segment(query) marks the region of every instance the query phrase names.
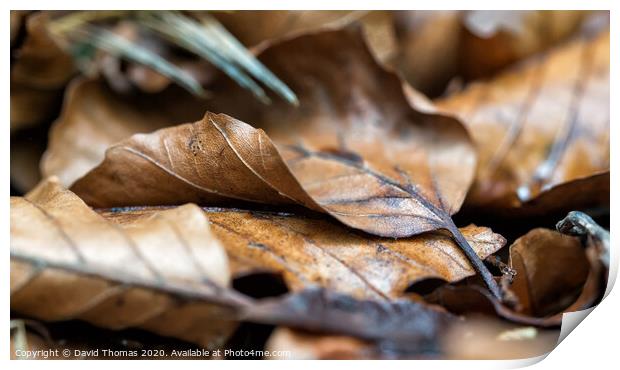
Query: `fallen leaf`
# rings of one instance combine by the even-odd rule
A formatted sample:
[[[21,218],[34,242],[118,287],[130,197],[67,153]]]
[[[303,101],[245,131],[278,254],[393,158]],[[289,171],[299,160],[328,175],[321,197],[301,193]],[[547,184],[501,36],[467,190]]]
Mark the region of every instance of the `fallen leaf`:
[[[77,79],[72,82],[67,89],[62,113],[50,129],[48,148],[41,161],[42,177],[57,176],[61,184],[67,187],[102,161],[106,150],[109,146],[136,133],[145,132],[171,124],[180,123],[198,118],[204,113],[203,102],[178,87],[173,86],[158,94],[118,95],[100,80]]]
[[[569,237],[548,229],[534,229],[522,237],[516,240],[510,248],[510,265],[517,273],[511,287],[518,297],[522,307],[521,313],[532,316],[543,317],[562,311],[575,301],[581,291],[589,272],[589,263],[583,247],[577,238]]]
[[[604,288],[604,273],[601,262],[592,246],[585,249],[577,238],[567,236],[551,230],[539,228],[531,231],[517,240],[510,248],[510,265],[517,273],[511,288],[518,298],[520,304],[516,311],[503,305],[480,287],[475,285],[459,286],[442,286],[426,297],[429,302],[442,305],[454,313],[481,312],[499,316],[517,323],[542,327],[556,327],[561,325],[563,313],[583,310],[593,306],[599,299]]]
[[[401,296],[408,287],[418,281],[433,278],[454,282],[474,274],[474,270],[469,266],[456,245],[448,236],[437,232],[403,239],[382,238],[353,231],[335,222],[312,215],[307,216],[278,212],[249,211],[215,208],[203,208],[211,225],[211,229],[227,250],[233,279],[265,271],[281,274],[289,290],[298,291],[319,285],[324,288],[360,299],[390,300]],[[480,258],[485,258],[500,249],[505,243],[504,239],[487,228],[471,225],[460,230]],[[131,224],[142,218],[148,218],[158,208],[146,207],[100,211],[105,218],[120,224]]]
[[[398,41],[398,52],[395,65],[408,81],[417,89],[432,97],[450,94],[453,90],[462,88],[463,83],[475,79],[492,76],[506,67],[534,54],[549,49],[565,39],[577,33],[583,20],[590,18],[589,13],[584,11],[487,11],[483,10],[469,11],[415,11],[394,11]]]
[[[478,147],[479,163],[475,184],[468,197],[467,204],[486,211],[508,210],[506,214],[547,213],[609,203],[609,32],[604,32],[593,39],[582,38],[537,58],[488,82],[473,84],[462,93],[436,102],[442,111],[458,114],[469,128]],[[593,189],[593,183],[600,187]],[[580,193],[577,197],[569,196]]]
[[[130,224],[120,225],[103,218],[85,205],[77,196],[61,187],[57,182],[47,180],[24,197],[11,197],[11,309],[42,320],[80,319],[105,328],[118,329],[134,327],[200,344],[206,347],[218,347],[236,326],[233,314],[239,303],[238,295],[231,296],[226,288],[230,278],[226,254],[220,243],[211,233],[204,213],[194,204],[157,212]]]
[[[326,212],[347,225],[379,236],[404,237],[439,229],[449,230],[474,267],[495,294],[500,294],[490,274],[461,236],[451,217],[460,207],[474,173],[475,153],[464,127],[456,120],[448,116],[415,110],[409,105],[397,76],[385,70],[373,60],[358,29],[352,28],[304,35],[273,45],[260,54],[259,59],[297,93],[301,106],[293,107],[281,100],[268,107],[252,100],[247,93],[233,83],[214,88],[213,109],[229,113],[253,123],[260,131],[228,116],[208,113],[202,121],[133,137],[116,145],[109,150],[103,163],[74,184],[71,188],[89,204],[98,207],[190,203],[211,204],[229,199],[277,204],[295,203]]]

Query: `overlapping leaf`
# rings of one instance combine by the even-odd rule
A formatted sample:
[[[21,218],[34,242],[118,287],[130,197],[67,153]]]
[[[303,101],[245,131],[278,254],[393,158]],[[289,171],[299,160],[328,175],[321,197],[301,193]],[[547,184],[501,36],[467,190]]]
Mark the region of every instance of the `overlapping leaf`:
[[[315,203],[349,225],[382,235],[405,236],[433,229],[442,218],[457,211],[471,179],[475,158],[466,133],[459,123],[445,116],[421,113],[411,109],[404,97],[398,79],[378,66],[367,52],[359,35],[346,31],[334,31],[305,36],[276,45],[261,54],[260,59],[276,71],[299,93],[301,104],[299,108],[289,107],[283,102],[267,107],[245,100],[242,92],[229,85],[225,96],[211,104],[262,129],[278,144],[278,153],[265,134],[239,122],[222,116],[207,115],[202,122],[157,132],[150,136],[137,136],[113,148],[103,165],[76,183],[74,189],[90,203],[100,206],[119,206],[131,204],[154,205],[193,200],[184,188],[156,199],[159,187],[177,186],[179,176],[190,181],[195,193],[219,193],[228,197],[272,202],[277,194],[266,197],[265,192],[236,190],[240,182],[251,183],[253,179],[236,174],[242,170],[250,173],[258,184],[281,193],[280,197],[317,209],[301,190],[307,192]],[[95,187],[93,182],[124,167],[136,166],[126,175],[117,177],[107,185],[107,194],[101,194],[101,186]],[[123,146],[133,147],[153,160],[130,153],[114,161]],[[349,73],[356,74],[334,78],[342,63],[354,66]],[[277,183],[285,177],[287,167],[296,179],[284,186]],[[149,181],[150,201],[137,200],[147,190],[141,181]],[[139,168],[152,174],[143,177],[134,171]],[[136,186],[124,187],[122,181],[136,181]],[[159,168],[157,181],[149,168]],[[115,187],[126,194],[115,198]],[[232,160],[240,170],[227,168]],[[219,188],[210,182],[220,182]],[[326,49],[338,51],[329,54]]]
[[[401,239],[381,238],[355,232],[337,223],[315,216],[304,216],[287,213],[278,213],[215,208],[204,208],[213,232],[220,240],[228,252],[233,277],[239,277],[258,272],[269,272],[281,274],[290,290],[298,291],[316,285],[357,298],[387,300],[399,297],[412,283],[432,278],[455,282],[475,273],[459,251],[458,247],[448,236],[436,233]],[[503,246],[505,240],[487,228],[472,226],[459,229],[480,258],[485,258]],[[141,218],[148,217],[153,212],[153,208],[140,208],[102,213],[105,217],[118,223],[132,223]]]
[[[210,102],[214,108],[251,121],[259,130],[224,115],[207,114],[203,121],[158,131],[149,135],[138,135],[116,145],[109,150],[103,163],[73,185],[72,189],[88,203],[98,206],[155,205],[194,202],[206,204],[229,199],[274,203],[297,203],[312,209],[326,212],[349,226],[382,236],[404,237],[439,229],[447,229],[496,296],[500,294],[490,275],[449,217],[459,209],[473,175],[475,155],[465,129],[454,118],[412,109],[404,95],[399,78],[379,66],[369,53],[359,32],[354,28],[300,36],[272,46],[258,58],[296,91],[300,101],[300,107],[293,107],[282,101],[268,107],[248,99],[243,90],[231,84],[220,86],[226,93]],[[337,74],[343,64],[348,66],[345,74]]]
[[[42,177],[57,176],[61,184],[67,187],[102,161],[106,149],[111,145],[138,132],[148,132],[167,125],[180,123],[200,118],[204,112],[203,101],[197,99],[179,88],[171,87],[161,93],[149,95],[124,96],[116,94],[102,82],[97,80],[77,79],[68,86],[62,113],[51,128],[47,150],[41,162]]]
[[[193,342],[209,347],[222,342],[240,319],[303,327],[305,319],[264,317],[265,311],[254,311],[251,300],[227,288],[230,276],[238,277],[264,271],[282,275],[289,288],[295,291],[304,291],[318,286],[347,297],[349,301],[374,300],[379,307],[399,298],[409,285],[417,280],[437,277],[447,281],[456,281],[474,273],[452,240],[440,234],[397,240],[358,235],[335,223],[311,217],[207,208],[202,210],[192,204],[170,209],[157,208],[115,209],[97,213],[53,180],[46,180],[24,198],[11,198],[11,306],[13,310],[44,320],[82,319],[102,327],[116,329],[136,327]],[[482,259],[503,246],[504,239],[487,229],[471,226],[461,230]],[[325,321],[323,330],[340,332],[337,321],[332,318]],[[422,304],[409,303],[417,310],[426,310]],[[287,309],[288,301],[283,301],[281,309]]]
[[[539,228],[531,231],[517,240],[510,247],[510,266],[517,273],[510,288],[517,298],[517,307],[511,309],[501,304],[478,286],[449,286],[441,287],[427,298],[431,302],[443,305],[456,313],[479,311],[496,314],[509,320],[519,323],[544,327],[556,327],[561,324],[563,313],[587,309],[597,302],[604,288],[604,270],[594,245],[589,244],[585,250],[578,238],[566,236],[551,230]]]

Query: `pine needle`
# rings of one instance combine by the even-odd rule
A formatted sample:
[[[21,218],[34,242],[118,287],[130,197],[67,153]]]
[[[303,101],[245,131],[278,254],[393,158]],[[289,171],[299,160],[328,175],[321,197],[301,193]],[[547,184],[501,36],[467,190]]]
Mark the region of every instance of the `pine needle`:
[[[298,105],[298,98],[291,89],[260,62],[231,34],[213,17],[207,13],[197,14],[198,20],[177,11],[145,11],[111,12],[83,11],[71,13],[53,21],[49,29],[63,37],[79,41],[71,47],[78,63],[92,56],[96,48],[121,58],[150,67],[195,94],[202,96],[206,93],[192,76],[157,54],[104,28],[94,26],[92,22],[116,18],[129,18],[179,47],[183,48],[207,60],[226,74],[239,85],[253,93],[255,97],[264,103],[270,103],[270,99],[259,82],[273,91],[291,104]]]
[[[293,91],[262,64],[233,36],[214,18],[207,14],[202,15],[203,22],[201,23],[181,13],[172,11],[163,11],[159,12],[140,12],[140,18],[144,25],[161,34],[177,44],[182,46],[188,50],[201,56],[208,60],[227,74],[240,85],[251,90],[257,98],[268,104],[269,99],[263,90],[248,74],[268,87],[292,104],[297,105],[298,101]]]
[[[261,63],[231,34],[213,17],[209,14],[205,14],[200,17],[201,22],[204,27],[206,32],[210,32],[224,47],[218,49],[227,56],[230,60],[235,61],[243,67],[257,79],[276,92],[291,104],[298,105],[299,103],[295,93],[284,83],[279,79],[267,68]]]
[[[264,103],[269,103],[270,101],[263,89],[253,80],[248,76],[234,63],[232,63],[221,55],[213,46],[211,42],[207,42],[208,35],[205,36],[204,31],[196,27],[195,21],[183,16],[178,15],[168,11],[162,11],[160,12],[141,12],[139,19],[141,24],[158,33],[172,42],[206,59],[229,76],[241,86],[252,91],[255,96]]]

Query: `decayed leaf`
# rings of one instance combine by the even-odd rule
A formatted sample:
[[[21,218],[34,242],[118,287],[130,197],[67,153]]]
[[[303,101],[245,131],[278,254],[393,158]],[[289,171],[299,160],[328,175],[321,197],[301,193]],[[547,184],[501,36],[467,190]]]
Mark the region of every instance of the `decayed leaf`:
[[[306,290],[299,294],[277,299],[266,300],[246,310],[247,319],[292,327],[308,331],[331,334],[348,335],[370,341],[376,346],[372,353],[377,356],[384,352],[402,356],[418,356],[438,353],[439,335],[455,318],[439,308],[406,299],[395,300],[391,302],[382,302],[373,300],[361,301],[320,289]]]
[[[568,209],[608,203],[609,190],[609,31],[591,39],[580,39],[504,74],[489,82],[471,85],[465,92],[438,102],[442,110],[459,114],[469,128],[478,146],[480,162],[475,184],[468,198],[468,204],[482,208],[505,209],[520,207],[530,213]],[[553,195],[554,191],[560,192],[565,196]]]
[[[45,181],[23,198],[11,197],[11,309],[44,320],[81,319],[102,327],[116,329],[135,327],[197,343],[205,347],[218,346],[235,327],[231,307],[238,307],[240,298],[236,295],[230,296],[226,287],[230,279],[226,254],[218,241],[211,233],[205,216],[199,208],[192,205],[156,212],[133,223],[120,225],[105,219],[90,209],[74,194],[61,188],[56,181]]]
[[[427,297],[429,302],[440,304],[456,313],[473,312],[479,311],[498,315],[514,322],[544,327],[552,327],[561,325],[563,313],[581,310],[591,307],[600,298],[604,285],[604,275],[601,263],[593,248],[589,247],[585,250],[577,238],[566,236],[554,231],[545,229],[534,229],[516,241],[510,248],[510,266],[517,272],[511,289],[518,298],[519,306],[516,311],[506,307],[477,286],[446,286],[440,288]]]
[[[287,213],[279,213],[213,208],[204,208],[214,233],[222,243],[228,252],[233,277],[239,277],[258,272],[266,271],[281,274],[290,290],[299,291],[316,285],[360,299],[377,299],[382,300],[398,298],[412,284],[418,281],[433,278],[454,282],[474,274],[473,270],[448,236],[436,232],[403,239],[380,238],[352,231],[335,222],[312,216],[304,216]],[[481,259],[488,256],[501,248],[506,240],[486,228],[471,225],[460,230]],[[121,224],[132,224],[138,219],[150,216],[158,208],[136,208],[102,212],[105,217]]]
[[[73,81],[67,89],[62,113],[50,131],[48,148],[42,160],[41,167],[43,177],[57,176],[61,184],[68,186],[103,160],[105,151],[110,145],[139,132],[146,132],[171,124],[197,119],[204,113],[203,105],[204,101],[195,98],[188,93],[173,86],[158,94],[146,95],[118,95],[99,80],[78,79]]]
[[[500,295],[489,273],[460,234],[450,216],[459,209],[474,172],[475,154],[465,130],[459,122],[450,117],[413,110],[403,94],[400,79],[383,69],[373,60],[356,28],[300,36],[272,46],[260,54],[259,59],[298,93],[300,104],[297,108],[281,100],[268,107],[253,101],[233,84],[218,87],[226,92],[209,103],[215,108],[251,122],[263,130],[257,130],[230,117],[208,113],[202,121],[158,131],[149,135],[138,135],[116,145],[109,150],[103,163],[73,185],[72,189],[90,204],[97,206],[156,205],[190,202],[205,204],[231,199],[271,203],[298,203],[312,209],[325,211],[349,226],[382,236],[404,237],[439,229],[448,229],[495,295]]]
[[[292,176],[274,146],[264,132],[227,116],[208,113],[202,121],[159,130],[150,134],[139,134],[114,145],[107,150],[105,159],[100,165],[76,182],[71,189],[89,204],[95,207],[161,205],[172,205],[190,202],[201,204],[211,204],[236,199],[273,204],[300,203],[312,208],[319,209]]]

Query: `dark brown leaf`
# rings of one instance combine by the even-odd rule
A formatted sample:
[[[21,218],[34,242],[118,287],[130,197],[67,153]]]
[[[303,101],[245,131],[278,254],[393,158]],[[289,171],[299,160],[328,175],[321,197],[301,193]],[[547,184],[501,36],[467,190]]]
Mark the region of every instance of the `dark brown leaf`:
[[[402,356],[416,356],[434,354],[438,352],[440,333],[456,318],[438,308],[405,299],[383,302],[373,300],[363,301],[353,299],[349,296],[336,294],[322,289],[313,289],[279,299],[266,300],[247,309],[245,313],[247,319],[291,327],[313,332],[346,335],[371,341],[376,345],[375,351]]]
[[[520,304],[516,311],[503,305],[478,286],[474,285],[464,286],[447,286],[441,287],[427,297],[429,302],[439,304],[456,313],[479,312],[498,315],[514,322],[543,327],[555,327],[561,325],[563,313],[587,309],[597,302],[601,295],[604,287],[604,272],[595,248],[589,247],[585,250],[577,238],[565,236],[557,232],[545,229],[534,229],[516,241],[510,248],[510,265],[517,273],[511,288],[518,298]]]

